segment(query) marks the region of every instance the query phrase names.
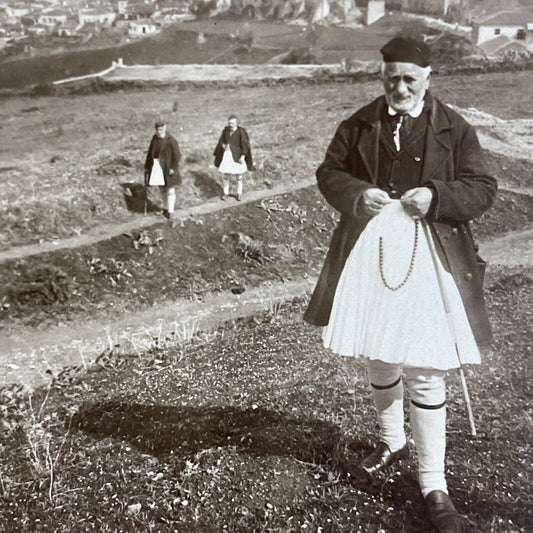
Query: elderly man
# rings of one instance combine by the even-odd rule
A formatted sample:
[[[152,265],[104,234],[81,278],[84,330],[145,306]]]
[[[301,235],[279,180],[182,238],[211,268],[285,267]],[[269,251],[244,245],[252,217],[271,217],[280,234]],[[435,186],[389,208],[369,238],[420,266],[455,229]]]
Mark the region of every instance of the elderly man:
[[[167,122],[164,120],[158,120],[155,124],[155,133],[152,138],[149,146],[145,162],[145,184],[151,186],[159,186],[165,206],[163,212],[165,217],[171,219],[173,216],[176,199],[176,194],[175,187],[181,183],[181,177],[179,171],[179,163],[181,156],[178,143],[174,137],[167,133]]]
[[[338,354],[365,358],[381,433],[374,451],[355,468],[355,474],[367,479],[409,453],[404,427],[402,372],[410,397],[410,421],[418,458],[420,486],[430,521],[438,532],[453,533],[464,531],[465,524],[450,499],[444,474],[446,409],[445,404],[445,371],[480,361],[478,346],[490,343],[491,334],[482,294],[483,262],[477,257],[468,222],[481,214],[493,204],[498,184],[485,167],[483,154],[473,128],[461,117],[429,92],[430,52],[425,43],[397,36],[381,49],[384,94],[340,124],[317,172],[318,187],[328,202],[341,213],[321,274],[304,319],[323,328],[323,344]]]

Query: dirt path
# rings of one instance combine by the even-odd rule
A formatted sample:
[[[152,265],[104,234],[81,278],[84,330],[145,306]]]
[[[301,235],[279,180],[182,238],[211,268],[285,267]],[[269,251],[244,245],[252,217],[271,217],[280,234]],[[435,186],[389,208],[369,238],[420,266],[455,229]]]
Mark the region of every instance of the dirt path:
[[[16,383],[30,389],[43,384],[69,366],[89,366],[106,349],[113,348],[121,353],[139,352],[153,346],[156,339],[160,339],[159,344],[164,343],[166,338],[173,342],[190,338],[195,332],[213,329],[222,322],[269,310],[275,312],[278,303],[306,294],[313,286],[317,279],[309,278],[287,282],[269,283],[237,295],[227,292],[207,295],[202,301],[194,302],[185,299],[153,306],[146,310],[118,317],[113,322],[94,320],[77,325],[74,331],[71,326],[53,327],[44,332],[33,332],[28,328],[23,336],[16,334],[2,339],[0,346],[0,366],[5,370],[0,377],[0,387]]]
[[[119,224],[109,224],[98,226],[81,235],[65,239],[54,241],[15,247],[4,251],[0,251],[0,263],[10,260],[19,259],[33,255],[69,248],[74,248],[89,245],[118,236],[125,233],[146,228],[161,223],[165,220],[161,215],[150,214],[146,216],[136,216],[127,222]],[[243,202],[237,203],[232,199],[224,203],[218,198],[207,201],[203,204],[182,209],[176,211],[176,220],[187,218],[214,212],[277,195],[289,193],[295,190],[312,185],[317,181],[313,177],[292,183],[279,185],[272,188],[247,192],[243,197]]]

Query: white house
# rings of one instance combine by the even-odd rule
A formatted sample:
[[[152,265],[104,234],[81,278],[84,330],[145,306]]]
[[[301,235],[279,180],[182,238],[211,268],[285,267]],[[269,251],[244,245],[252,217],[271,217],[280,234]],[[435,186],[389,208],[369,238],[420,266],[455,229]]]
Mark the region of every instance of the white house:
[[[111,11],[107,11],[92,9],[94,10],[80,10],[78,13],[78,19],[81,26],[87,23],[93,23],[106,24],[111,25],[117,16],[115,12]]]
[[[38,23],[42,25],[49,26],[54,26],[58,25],[65,24],[70,14],[67,10],[61,9],[52,9],[41,14],[38,19]]]
[[[139,19],[141,20],[130,21],[128,28],[128,33],[133,36],[140,36],[154,34],[158,32],[159,30],[158,26],[152,21],[148,19]]]
[[[473,23],[472,38],[473,44],[478,45],[496,38],[500,36],[504,36],[511,40],[515,40],[524,42],[533,40],[533,14],[523,11],[518,11],[514,12],[503,12],[493,16],[480,22]]]
[[[6,5],[5,8],[6,14],[11,18],[18,18],[22,17],[26,15],[30,12],[30,8],[24,4],[15,4],[13,5]]]

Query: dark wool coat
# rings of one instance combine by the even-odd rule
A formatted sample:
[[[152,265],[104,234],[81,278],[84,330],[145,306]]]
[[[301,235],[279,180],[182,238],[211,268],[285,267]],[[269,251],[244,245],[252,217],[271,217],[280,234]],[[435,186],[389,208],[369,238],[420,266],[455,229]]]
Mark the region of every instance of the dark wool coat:
[[[239,162],[242,155],[244,155],[248,170],[254,170],[251,148],[248,134],[245,129],[239,126],[233,135],[231,135],[229,126],[226,126],[223,130],[213,153],[215,157],[214,164],[218,169],[223,158],[224,150],[224,145],[229,145],[235,162]]]
[[[178,143],[176,139],[167,133],[161,141],[161,148],[158,156],[159,162],[162,168],[166,187],[173,187],[182,183],[179,171],[179,163],[181,156]],[[151,140],[148,151],[145,164],[145,173],[149,178],[153,165],[153,161],[156,156],[154,153],[155,144],[159,138],[155,134]],[[174,174],[170,175],[170,169],[174,170]]]
[[[492,205],[497,191],[497,183],[487,170],[481,148],[474,130],[461,116],[435,98],[428,92],[426,96],[431,102],[420,186],[430,187],[434,194],[431,210],[426,217],[433,235],[439,256],[444,266],[453,276],[461,295],[472,330],[479,345],[488,345],[492,338],[482,292],[483,286],[484,263],[477,255],[468,222],[479,216]],[[381,131],[380,118],[386,104],[383,95],[340,124],[327,150],[325,159],[316,172],[319,189],[330,204],[341,213],[340,221],[333,234],[323,268],[304,318],[314,325],[323,326],[327,325],[337,284],[345,263],[355,243],[371,218],[358,211],[357,204],[366,189],[376,186],[379,169],[378,150]]]

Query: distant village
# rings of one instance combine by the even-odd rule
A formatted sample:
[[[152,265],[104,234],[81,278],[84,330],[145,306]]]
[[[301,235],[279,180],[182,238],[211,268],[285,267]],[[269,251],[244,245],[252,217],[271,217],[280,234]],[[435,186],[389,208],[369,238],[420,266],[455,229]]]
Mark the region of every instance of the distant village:
[[[426,16],[457,23],[465,22],[465,0],[299,0],[51,0],[25,1],[21,0],[0,0],[0,57],[5,58],[14,55],[33,56],[40,45],[69,48],[69,44],[79,47],[89,43],[103,46],[128,42],[133,39],[156,34],[174,23],[227,13],[247,19],[281,21],[291,24],[308,25],[335,25],[350,27],[373,24],[393,9],[420,16]],[[470,40],[488,57],[512,51],[533,52],[533,9],[526,7],[492,14],[466,21],[471,27]]]

